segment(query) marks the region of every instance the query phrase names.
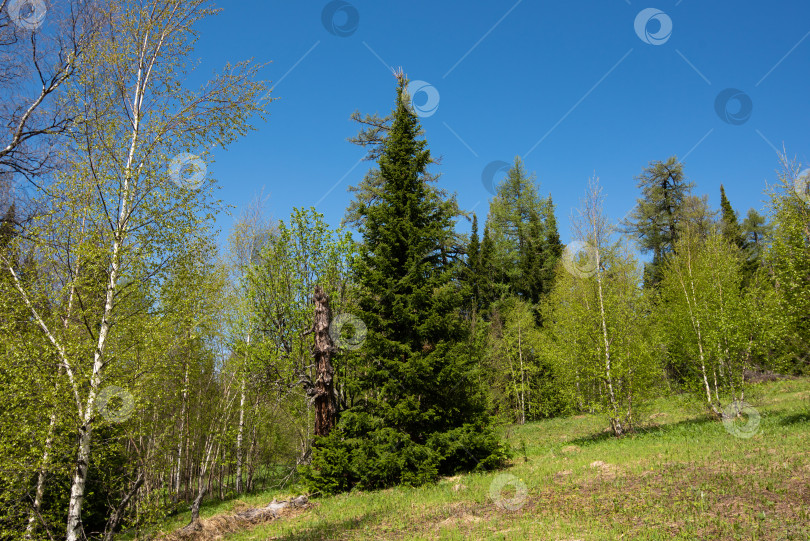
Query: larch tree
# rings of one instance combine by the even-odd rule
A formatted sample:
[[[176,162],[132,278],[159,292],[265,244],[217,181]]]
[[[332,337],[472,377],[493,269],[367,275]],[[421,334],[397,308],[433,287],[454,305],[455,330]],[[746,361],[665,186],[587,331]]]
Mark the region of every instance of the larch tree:
[[[539,302],[540,296],[550,290],[549,268],[553,268],[561,253],[559,238],[554,239],[556,228],[551,201],[540,197],[535,177],[526,173],[522,160],[518,156],[504,179],[497,187],[495,197],[491,202],[486,225],[493,244],[493,262],[501,269],[504,285],[511,295],[517,295],[533,304]]]
[[[744,251],[746,255],[746,276],[751,276],[761,267],[763,260],[763,255],[768,245],[772,227],[761,214],[754,208],[750,208],[747,213],[746,217],[741,226],[744,244]]]
[[[625,231],[635,235],[642,250],[652,254],[652,262],[645,267],[645,284],[654,285],[660,281],[661,266],[668,255],[672,253],[684,219],[683,208],[692,187],[691,183],[686,180],[683,171],[683,165],[674,156],[665,161],[651,162],[637,178],[638,186],[642,192],[634,210],[624,224]]]

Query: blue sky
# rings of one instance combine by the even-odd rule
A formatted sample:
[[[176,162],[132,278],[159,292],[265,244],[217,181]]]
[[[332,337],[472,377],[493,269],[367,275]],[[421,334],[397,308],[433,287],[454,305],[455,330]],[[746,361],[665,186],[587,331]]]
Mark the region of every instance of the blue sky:
[[[733,205],[743,216],[749,207],[763,208],[765,182],[776,182],[776,148],[785,147],[805,164],[810,163],[810,100],[810,3],[804,0],[778,2],[673,0],[651,2],[635,0],[515,0],[480,2],[431,1],[389,2],[358,0],[342,3],[328,30],[322,20],[327,1],[233,0],[220,4],[224,12],[202,23],[196,55],[202,60],[195,77],[203,78],[226,63],[251,58],[268,64],[262,74],[274,87],[269,120],[225,151],[218,151],[209,169],[222,188],[217,194],[227,203],[241,208],[263,189],[268,213],[275,218],[287,218],[293,207],[314,206],[337,226],[351,197],[346,188],[359,182],[372,164],[359,161],[364,151],[345,140],[358,131],[349,117],[353,111],[387,113],[393,106],[396,82],[388,66],[402,67],[411,80],[431,84],[439,106],[421,121],[433,155],[442,157],[440,186],[457,193],[461,206],[485,218],[491,196],[482,182],[482,172],[490,162],[523,156],[527,170],[537,173],[541,193],[554,196],[563,242],[570,240],[569,217],[583,195],[588,178],[596,172],[605,188],[607,214],[616,221],[631,209],[638,194],[635,178],[649,162],[675,155],[685,161],[686,176],[696,184],[695,194],[709,194],[712,207],[719,207],[719,187],[722,182]],[[716,97],[730,87],[738,97],[719,107],[726,120],[717,113]],[[225,239],[233,219],[223,215],[219,221]],[[417,92],[415,99],[418,109],[429,95]]]

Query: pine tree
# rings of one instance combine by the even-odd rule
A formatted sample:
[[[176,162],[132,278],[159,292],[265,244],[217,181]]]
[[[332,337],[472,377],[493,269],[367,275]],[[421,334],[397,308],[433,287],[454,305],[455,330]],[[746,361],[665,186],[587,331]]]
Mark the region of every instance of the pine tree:
[[[637,178],[639,187],[642,191],[642,197],[637,200],[637,207],[625,223],[625,231],[636,235],[642,250],[653,254],[652,262],[645,267],[645,285],[656,285],[661,280],[661,267],[667,256],[672,253],[684,220],[683,207],[692,187],[683,174],[683,165],[673,155],[666,162],[656,161],[650,163]]]
[[[410,99],[406,92],[407,80],[400,72],[393,121],[382,145],[378,160],[382,187],[377,200],[362,207],[363,219],[359,228],[364,239],[356,262],[360,315],[367,327],[364,372],[358,380],[366,399],[342,413],[337,426],[328,437],[317,439],[311,467],[304,473],[313,491],[336,492],[357,486],[368,490],[402,483],[416,485],[462,470],[493,467],[501,462],[505,454],[486,416],[482,389],[474,376],[472,362],[466,350],[468,327],[460,316],[462,297],[454,277],[455,267],[443,248],[453,235],[453,207],[426,184],[426,169],[431,157],[417,118],[407,105]]]
[[[745,242],[736,212],[732,207],[726,195],[723,185],[721,184],[720,188],[721,200],[721,235],[725,240],[741,249],[745,247]]]

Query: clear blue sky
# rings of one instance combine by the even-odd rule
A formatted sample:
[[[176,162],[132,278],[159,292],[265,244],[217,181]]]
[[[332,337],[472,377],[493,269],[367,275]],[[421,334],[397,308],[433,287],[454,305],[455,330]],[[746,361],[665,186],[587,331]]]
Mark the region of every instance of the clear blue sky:
[[[196,76],[204,77],[228,62],[251,58],[269,63],[262,73],[274,85],[269,121],[225,151],[219,151],[209,169],[222,186],[219,197],[240,208],[264,188],[268,212],[275,218],[287,218],[293,206],[314,206],[337,226],[351,197],[346,188],[359,182],[372,164],[358,161],[364,152],[345,140],[358,130],[348,116],[354,111],[386,114],[393,106],[396,82],[387,66],[402,66],[411,80],[426,81],[438,91],[439,103],[434,115],[420,119],[433,155],[442,157],[440,186],[457,193],[461,206],[485,218],[491,195],[481,183],[482,170],[494,160],[512,161],[516,155],[524,156],[527,169],[537,174],[541,193],[554,196],[563,242],[570,240],[569,219],[594,171],[607,192],[606,211],[616,221],[631,209],[638,194],[635,178],[649,162],[678,155],[698,194],[707,193],[714,208],[719,207],[719,187],[722,182],[733,205],[743,216],[749,207],[763,208],[765,184],[776,180],[777,149],[783,145],[806,165],[810,160],[810,1],[790,0],[772,3],[734,0],[662,0],[652,3],[635,0],[502,0],[484,2],[434,1],[389,2],[354,0],[334,15],[332,29],[347,36],[331,34],[322,22],[325,1],[229,0],[222,13],[200,25],[201,37],[195,54],[202,60]],[[719,118],[715,98],[728,87],[740,90],[753,106],[749,116],[740,100],[730,99],[725,110],[731,123]],[[233,220],[225,215],[219,221],[224,240]],[[642,15],[638,34],[634,23],[642,9],[657,8]],[[428,96],[420,92],[416,105]]]

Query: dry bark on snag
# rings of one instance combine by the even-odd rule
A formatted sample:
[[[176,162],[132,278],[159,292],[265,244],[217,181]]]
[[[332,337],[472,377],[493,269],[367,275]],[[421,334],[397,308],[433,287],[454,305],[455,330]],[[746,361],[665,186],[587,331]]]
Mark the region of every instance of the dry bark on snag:
[[[314,344],[312,350],[316,368],[316,380],[314,384],[315,426],[314,435],[324,436],[328,435],[334,426],[337,409],[334,388],[334,370],[331,364],[331,357],[334,349],[329,332],[329,327],[331,320],[331,313],[328,296],[320,286],[315,286],[313,297],[313,301],[315,305],[313,330],[314,334]]]

